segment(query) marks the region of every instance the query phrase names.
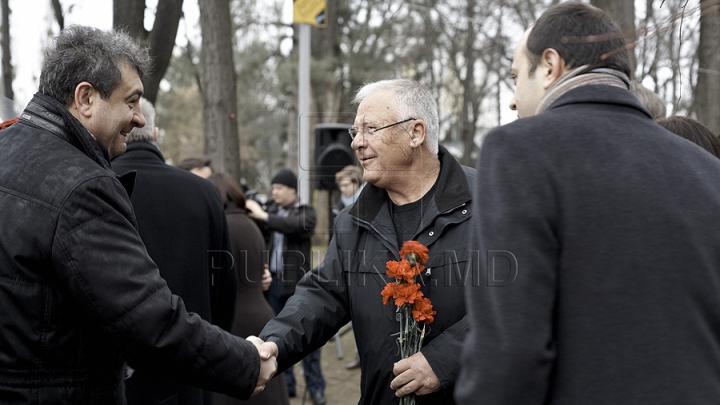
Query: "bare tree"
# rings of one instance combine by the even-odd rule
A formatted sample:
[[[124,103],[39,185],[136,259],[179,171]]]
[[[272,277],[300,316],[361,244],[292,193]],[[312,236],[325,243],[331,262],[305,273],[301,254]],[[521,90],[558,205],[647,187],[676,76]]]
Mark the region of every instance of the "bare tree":
[[[159,86],[171,59],[182,11],[183,0],[158,0],[154,23],[152,28],[149,32],[144,28],[145,0],[113,0],[113,27],[125,30],[142,45],[148,47],[151,55],[154,59],[154,68],[150,75],[144,79],[145,97],[152,102],[156,102]]]
[[[288,94],[287,105],[287,115],[286,138],[285,140],[286,144],[284,168],[289,168],[293,170],[298,167],[299,161],[298,151],[299,141],[299,126],[298,122],[299,116],[299,87],[298,76],[299,54],[298,50],[299,42],[299,30],[296,24],[293,32],[292,39],[293,45],[289,57],[291,62],[289,79],[285,86],[282,90]]]
[[[236,75],[233,57],[232,35],[229,0],[199,0],[200,22],[202,37],[202,83],[204,106],[205,153],[210,156],[216,169],[227,172],[236,179],[240,179],[240,158],[237,120]]]
[[[9,19],[11,11],[9,7],[9,0],[1,0],[2,24],[2,66],[3,84],[4,96],[10,99],[14,99],[13,82],[14,76],[13,67],[11,61],[11,44]]]
[[[698,120],[704,123],[716,134],[720,134],[720,115],[717,108],[720,104],[720,0],[701,0],[700,37],[698,51],[698,75],[694,98],[694,107]]]
[[[318,89],[313,96],[318,122],[337,122],[337,115],[341,110],[340,97],[343,89],[342,82],[337,79],[341,76],[340,67],[340,43],[338,19],[338,9],[343,2],[337,1],[327,1],[325,12],[326,24],[325,28],[311,27],[311,49],[313,62],[317,68],[311,70],[317,73],[311,78],[313,82],[312,89]]]
[[[635,5],[633,0],[591,0],[590,3],[594,6],[603,9],[618,25],[623,33],[625,41],[630,45],[634,44],[637,40],[637,35],[635,29]],[[631,76],[633,76],[637,64],[634,47],[628,50],[628,57],[630,62]]]
[[[64,30],[64,15],[60,1],[61,0],[51,0],[51,2],[56,20],[58,23],[60,30]]]

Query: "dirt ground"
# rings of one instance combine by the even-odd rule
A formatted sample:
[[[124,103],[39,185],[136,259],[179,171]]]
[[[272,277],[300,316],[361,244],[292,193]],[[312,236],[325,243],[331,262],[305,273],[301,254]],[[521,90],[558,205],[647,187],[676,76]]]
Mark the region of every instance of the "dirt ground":
[[[357,405],[360,398],[360,369],[346,370],[345,365],[355,359],[355,345],[353,333],[351,331],[342,335],[340,339],[342,358],[338,356],[339,352],[337,348],[335,340],[331,340],[322,348],[321,359],[321,367],[326,383],[326,397],[327,405]],[[290,405],[313,405],[307,393],[303,401],[305,383],[301,365],[296,365],[294,369],[297,385],[297,397],[290,399]],[[340,330],[345,331],[348,325]]]

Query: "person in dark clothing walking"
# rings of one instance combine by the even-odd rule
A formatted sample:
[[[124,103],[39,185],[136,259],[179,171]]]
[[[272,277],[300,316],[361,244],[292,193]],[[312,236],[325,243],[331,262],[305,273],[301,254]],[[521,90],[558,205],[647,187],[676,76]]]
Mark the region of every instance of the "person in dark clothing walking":
[[[720,159],[720,141],[717,135],[712,132],[708,127],[693,118],[680,116],[670,116],[672,117],[657,119],[655,120],[660,126],[696,144],[715,156]]]
[[[227,219],[232,250],[238,272],[238,289],[232,333],[241,337],[258,335],[267,322],[274,317],[274,313],[263,294],[263,253],[265,246],[263,236],[255,221],[248,217],[245,207],[246,197],[241,187],[227,172],[215,172],[206,179],[219,189]],[[288,405],[289,401],[284,376],[278,375],[268,383],[264,391],[246,401],[231,398],[221,394],[216,394],[216,405]]]
[[[157,143],[158,129],[155,125],[155,110],[152,104],[143,98],[140,103],[146,126],[134,129],[126,136],[127,148],[125,153],[114,158],[111,162],[114,171],[119,175],[134,171],[136,179],[131,200],[138,224],[138,230],[150,256],[157,265],[170,290],[182,298],[188,311],[196,313],[202,318],[228,331],[232,326],[236,295],[237,276],[233,264],[228,228],[219,194],[212,184],[186,171],[167,165]],[[126,382],[128,405],[160,404],[172,398],[179,404],[195,405],[199,404],[212,405],[213,393],[179,383],[153,371],[138,367]]]
[[[142,80],[151,62],[147,50],[140,47],[126,34],[80,26],[69,26],[60,33],[46,51],[38,91],[14,124],[1,132],[0,141],[0,307],[0,395],[3,405],[36,404],[125,405],[125,361],[152,369],[189,384],[243,398],[260,391],[276,369],[275,360],[260,360],[258,338],[241,339],[188,312],[183,300],[172,293],[148,253],[137,230],[136,220],[129,196],[134,181],[131,176],[116,177],[108,160],[126,151],[125,138],[132,129],[146,125],[139,103],[143,92]]]
[[[316,212],[312,206],[300,203],[297,194],[297,178],[292,171],[285,169],[277,173],[271,181],[273,201],[265,212],[257,202],[250,200],[246,202],[249,216],[261,222],[269,253],[269,268],[274,280],[265,295],[276,315],[283,309],[287,301],[293,294],[298,281],[309,271],[311,264],[311,240],[316,224]],[[326,383],[322,373],[320,362],[320,349],[309,354],[302,360],[307,389],[314,405],[322,405],[326,403],[324,395]],[[291,366],[284,374],[287,382],[288,393],[292,397],[296,396],[296,384]]]
[[[466,293],[472,328],[462,351],[463,367],[455,396],[461,404],[546,405],[595,404],[667,405],[716,403],[720,397],[720,229],[716,224],[720,205],[720,159],[657,125],[628,89],[629,66],[623,34],[602,10],[578,1],[551,6],[523,36],[516,47],[511,70],[517,87],[511,106],[521,119],[491,131],[483,143],[478,162],[477,195],[471,235],[472,249],[481,254],[473,271],[487,277],[488,285],[468,285]],[[504,266],[488,257],[488,252],[503,252]]]

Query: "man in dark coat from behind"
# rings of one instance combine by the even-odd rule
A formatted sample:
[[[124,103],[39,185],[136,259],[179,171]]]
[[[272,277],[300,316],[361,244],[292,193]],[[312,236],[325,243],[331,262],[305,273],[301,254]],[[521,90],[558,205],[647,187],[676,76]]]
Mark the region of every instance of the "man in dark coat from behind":
[[[461,404],[545,405],[600,404],[664,405],[717,403],[720,398],[720,232],[717,221],[720,210],[720,161],[696,145],[659,127],[627,88],[630,71],[623,34],[602,10],[579,2],[566,2],[549,8],[519,41],[511,68],[517,87],[511,106],[521,119],[492,131],[484,141],[478,163],[478,183],[472,231],[472,249],[480,252],[479,269],[489,285],[469,286],[466,293],[472,328],[464,346],[463,368],[455,395]],[[505,266],[485,268],[495,262],[485,254],[502,250]]]
[[[233,263],[226,219],[218,191],[211,183],[187,171],[167,165],[157,144],[158,128],[154,126],[155,110],[149,101],[142,99],[141,108],[146,120],[145,127],[133,129],[127,136],[127,151],[112,160],[113,170],[119,175],[136,170],[136,181],[131,199],[138,223],[138,230],[151,258],[155,261],[172,292],[183,298],[189,311],[196,313],[206,320],[230,331],[234,315],[237,278]],[[213,393],[182,384],[139,366],[126,382],[128,405],[159,404],[174,397],[174,403],[192,405],[200,404],[213,405]]]

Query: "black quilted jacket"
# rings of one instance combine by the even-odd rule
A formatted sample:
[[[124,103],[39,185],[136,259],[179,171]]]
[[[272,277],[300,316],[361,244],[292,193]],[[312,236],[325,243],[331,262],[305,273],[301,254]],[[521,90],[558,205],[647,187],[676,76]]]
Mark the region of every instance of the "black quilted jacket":
[[[154,366],[182,381],[241,397],[249,397],[258,377],[259,361],[254,345],[226,333],[186,311],[182,300],[171,293],[148,254],[136,230],[135,219],[128,196],[90,135],[63,105],[51,98],[38,93],[21,115],[19,122],[0,133],[0,403],[8,404],[125,404],[123,377],[125,359]]]

